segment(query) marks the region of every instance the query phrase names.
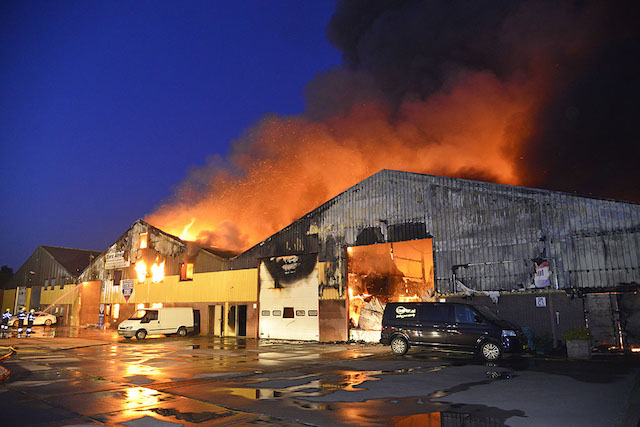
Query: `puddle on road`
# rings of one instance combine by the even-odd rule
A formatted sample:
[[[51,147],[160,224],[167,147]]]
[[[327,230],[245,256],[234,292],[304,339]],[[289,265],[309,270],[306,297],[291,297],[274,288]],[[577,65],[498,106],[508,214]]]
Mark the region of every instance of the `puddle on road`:
[[[311,402],[303,400],[294,400],[290,402],[299,409],[328,411],[343,424],[354,425],[391,425],[401,427],[418,426],[479,427],[485,427],[504,426],[511,417],[526,417],[523,411],[515,410],[507,411],[497,408],[480,405],[450,404],[442,402],[432,402],[416,397],[398,399],[376,399],[363,402]]]
[[[486,372],[487,379],[458,385],[449,389],[437,391],[423,397],[389,398],[367,400],[363,402],[347,402],[343,401],[317,402],[308,399],[312,397],[324,396],[340,391],[355,392],[366,390],[366,381],[379,381],[383,375],[398,375],[434,372],[447,368],[447,364],[441,366],[421,367],[383,371],[334,371],[321,376],[309,374],[283,374],[263,379],[250,379],[255,384],[249,384],[245,387],[223,387],[224,392],[242,398],[257,401],[280,400],[284,405],[292,406],[302,410],[319,411],[331,411],[331,416],[347,424],[381,424],[403,426],[442,426],[502,426],[510,417],[526,417],[523,411],[515,410],[509,411],[478,405],[452,404],[445,402],[435,402],[431,399],[442,398],[454,393],[468,389],[474,386],[488,384],[497,380],[506,380],[515,376],[511,371],[490,370]]]
[[[177,420],[186,421],[192,423],[200,423],[207,422],[212,420],[224,418],[236,415],[238,413],[233,411],[228,411],[220,413],[210,412],[181,412],[178,410],[171,408],[154,408],[150,410],[160,415],[166,417],[173,417]]]
[[[497,418],[476,414],[452,412],[430,412],[432,413],[417,414],[405,417],[392,417],[390,424],[396,427],[410,427],[414,426],[431,427],[449,426],[454,427],[458,426],[471,427],[483,427],[504,426],[506,419],[502,417]]]

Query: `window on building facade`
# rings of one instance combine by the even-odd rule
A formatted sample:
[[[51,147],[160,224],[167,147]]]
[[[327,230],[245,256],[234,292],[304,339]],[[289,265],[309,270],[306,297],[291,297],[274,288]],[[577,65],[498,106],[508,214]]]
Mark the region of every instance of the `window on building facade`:
[[[284,310],[283,318],[294,318],[294,308],[292,307],[285,307]]]
[[[270,311],[268,310],[262,310],[261,315],[264,316],[268,316],[270,315]]]
[[[112,314],[112,318],[114,319],[118,319],[119,317],[119,311],[120,305],[118,304],[114,304],[113,307]]]
[[[54,278],[55,279],[51,279],[51,289],[53,290],[55,288],[56,284],[56,279]]]
[[[305,316],[305,310],[296,310],[296,316],[300,317],[301,316]]]
[[[49,279],[46,279],[45,282],[44,286],[44,290],[48,290],[47,289],[49,285]]]
[[[282,315],[282,311],[280,310],[273,310],[272,315],[278,317],[280,317]]]
[[[122,276],[122,271],[120,270],[115,270],[113,284],[115,285],[119,285],[121,284]]]
[[[61,291],[63,289],[64,289],[65,282],[65,278],[60,278],[59,281]]]
[[[148,232],[144,232],[139,234],[139,243],[140,241],[139,247],[140,249],[144,249],[148,247]]]
[[[308,316],[318,316],[318,311],[316,310],[308,310]]]
[[[182,263],[181,265],[181,269],[180,280],[182,281],[186,281],[193,280],[194,268],[194,264],[192,263]]]

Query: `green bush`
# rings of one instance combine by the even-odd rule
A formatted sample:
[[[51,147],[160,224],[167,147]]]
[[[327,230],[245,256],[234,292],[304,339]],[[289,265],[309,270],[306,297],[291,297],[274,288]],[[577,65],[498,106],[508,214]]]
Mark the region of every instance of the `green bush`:
[[[591,340],[591,334],[589,328],[580,327],[576,327],[568,330],[563,334],[564,339],[568,341],[571,340]]]

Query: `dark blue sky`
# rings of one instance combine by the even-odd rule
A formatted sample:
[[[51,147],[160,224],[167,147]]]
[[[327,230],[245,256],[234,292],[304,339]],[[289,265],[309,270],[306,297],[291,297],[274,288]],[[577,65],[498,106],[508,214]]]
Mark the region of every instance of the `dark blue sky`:
[[[225,153],[230,142],[267,112],[296,113],[303,111],[303,87],[318,72],[340,63],[340,54],[326,41],[325,28],[334,10],[333,1],[277,1],[89,2],[51,1],[4,2],[0,14],[0,196],[2,203],[0,227],[0,264],[18,268],[39,244],[103,250],[137,219],[152,211],[184,177],[191,165],[203,165],[208,155]]]

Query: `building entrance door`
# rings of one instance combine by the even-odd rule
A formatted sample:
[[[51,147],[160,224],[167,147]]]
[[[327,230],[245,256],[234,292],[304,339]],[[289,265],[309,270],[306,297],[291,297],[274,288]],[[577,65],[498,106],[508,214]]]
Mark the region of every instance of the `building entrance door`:
[[[223,322],[223,317],[224,305],[209,305],[209,326],[208,333],[217,336],[222,336],[224,331]]]
[[[247,312],[247,305],[240,305],[236,307],[238,307],[237,323],[237,336],[245,337],[246,335]]]

